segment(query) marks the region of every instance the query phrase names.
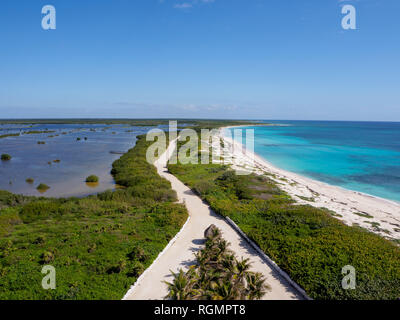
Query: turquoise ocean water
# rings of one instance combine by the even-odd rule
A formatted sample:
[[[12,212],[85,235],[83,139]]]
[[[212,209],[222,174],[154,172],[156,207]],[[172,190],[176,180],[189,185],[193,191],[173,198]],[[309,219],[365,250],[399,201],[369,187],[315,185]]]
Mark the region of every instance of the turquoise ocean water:
[[[241,129],[255,129],[255,152],[260,156],[277,167],[334,185],[380,197],[392,200],[400,201],[400,123],[378,122],[339,122],[317,121],[264,121],[270,123],[280,124],[284,126],[246,127]]]

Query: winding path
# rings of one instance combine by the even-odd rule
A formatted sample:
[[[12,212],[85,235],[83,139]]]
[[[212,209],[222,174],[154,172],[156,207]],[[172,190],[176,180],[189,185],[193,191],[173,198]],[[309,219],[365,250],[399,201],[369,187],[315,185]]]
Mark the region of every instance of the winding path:
[[[237,257],[249,258],[251,263],[251,270],[263,274],[271,288],[264,296],[262,300],[283,300],[302,299],[301,295],[280,276],[276,271],[271,268],[243,237],[238,234],[222,217],[214,213],[206,203],[205,203],[185,185],[167,170],[167,163],[175,148],[177,142],[173,141],[169,146],[167,150],[155,164],[157,170],[160,175],[171,182],[172,187],[177,193],[178,198],[181,203],[185,203],[190,217],[180,232],[170,243],[148,269],[142,275],[135,284],[124,297],[125,300],[162,300],[167,294],[167,286],[161,282],[166,281],[172,281],[171,271],[176,272],[180,269],[184,269],[195,263],[194,253],[200,249],[204,243],[204,230],[212,224],[221,229],[224,238],[231,243],[231,249],[236,253]]]

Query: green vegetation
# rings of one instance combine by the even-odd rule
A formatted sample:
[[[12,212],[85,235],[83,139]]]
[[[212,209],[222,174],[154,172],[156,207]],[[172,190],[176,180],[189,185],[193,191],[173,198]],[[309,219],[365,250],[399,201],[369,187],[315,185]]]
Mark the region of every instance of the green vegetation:
[[[228,249],[229,243],[221,237],[221,231],[215,227],[211,230],[209,235],[205,244],[205,248],[195,254],[197,262],[194,266],[190,267],[186,274],[182,269],[177,273],[173,275],[173,281],[170,283],[166,282],[169,292],[166,298],[177,300],[259,300],[269,288],[266,284],[262,274],[249,271],[250,265],[247,259],[238,260],[233,252]]]
[[[98,176],[94,175],[91,175],[86,178],[86,182],[91,183],[97,183],[99,180]]]
[[[46,191],[51,188],[47,185],[42,183],[41,183],[37,186],[37,190],[40,191]]]
[[[43,145],[47,142],[43,141],[38,141],[37,144],[42,145]]]
[[[42,131],[37,130],[34,130],[30,131],[26,131],[22,133],[25,134],[36,134],[49,133],[53,133],[56,131],[52,130],[40,130]]]
[[[357,226],[350,227],[333,217],[329,211],[306,205],[295,205],[292,199],[279,188],[276,183],[265,176],[238,176],[226,166],[215,164],[204,165],[182,164],[173,165],[169,164],[169,171],[194,190],[220,215],[229,217],[270,257],[298,283],[313,299],[400,299],[400,248],[390,241]],[[344,276],[341,272],[345,265],[355,266],[357,286],[355,290],[342,290],[341,282]]]
[[[297,195],[297,197],[305,201],[310,202],[315,202],[315,198],[311,197],[307,197],[299,195]]]
[[[148,126],[169,125],[169,119],[32,119],[6,120],[4,119],[0,120],[0,124],[100,124],[109,125],[122,124],[132,126]],[[211,128],[218,128],[224,126],[245,125],[249,125],[259,123],[256,121],[245,121],[223,120],[206,120],[184,119],[180,119],[178,124],[194,128],[204,127]]]
[[[14,133],[16,134],[6,134],[0,135],[0,139],[10,137],[18,136],[21,134],[18,133]]]
[[[176,203],[176,196],[171,189],[169,182],[161,178],[154,167],[145,161],[146,148],[150,144],[139,136],[136,146],[113,164],[113,173],[117,180],[124,188],[84,198],[53,199],[19,196],[0,190],[0,299],[121,299],[128,289],[182,227],[187,218],[187,212],[183,205]],[[56,268],[57,276],[57,290],[43,290],[41,284],[43,276],[41,269],[44,264],[50,264]]]
[[[368,214],[369,213],[359,212],[353,212],[354,214],[365,218],[372,218],[374,217]]]
[[[12,159],[11,155],[7,154],[2,154],[1,156],[1,160],[4,161],[8,161]]]
[[[32,178],[27,178],[25,181],[27,182],[25,183],[32,184],[34,183],[34,179]]]

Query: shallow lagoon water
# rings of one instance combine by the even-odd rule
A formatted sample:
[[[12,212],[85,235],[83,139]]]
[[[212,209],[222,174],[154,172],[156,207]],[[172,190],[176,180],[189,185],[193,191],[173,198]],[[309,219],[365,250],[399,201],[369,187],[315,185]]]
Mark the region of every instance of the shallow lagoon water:
[[[147,132],[150,127],[135,127],[124,125],[107,125],[97,124],[93,125],[69,124],[42,124],[33,126],[21,125],[0,125],[0,135],[34,130],[39,131],[47,130],[56,131],[52,133],[24,134],[19,136],[0,139],[0,154],[6,153],[12,156],[12,161],[0,161],[0,189],[19,194],[52,197],[67,197],[74,196],[81,197],[116,188],[114,180],[110,173],[113,162],[121,156],[120,154],[113,154],[109,151],[120,152],[126,152],[135,145],[136,136]],[[99,177],[99,184],[89,184],[85,182],[86,177],[93,174]],[[46,192],[40,193],[36,188],[41,182],[51,187]],[[34,179],[34,183],[30,184],[26,182],[27,177]],[[46,144],[38,144],[37,141],[44,141]],[[53,160],[60,160],[59,164]],[[76,138],[81,138],[80,142]]]
[[[284,126],[277,126],[247,127],[255,130],[255,152],[262,157],[277,167],[334,185],[380,197],[392,200],[400,201],[400,123],[380,122],[347,122],[313,121],[265,121],[271,123],[280,124]]]

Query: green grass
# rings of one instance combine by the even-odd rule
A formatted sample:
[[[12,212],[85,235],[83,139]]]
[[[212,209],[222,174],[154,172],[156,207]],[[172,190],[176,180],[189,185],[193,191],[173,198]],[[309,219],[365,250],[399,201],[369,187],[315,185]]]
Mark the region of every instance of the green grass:
[[[392,242],[357,226],[350,227],[333,217],[329,211],[306,205],[294,205],[293,200],[266,176],[238,176],[226,166],[214,164],[204,165],[168,165],[169,171],[194,190],[220,215],[229,217],[253,240],[314,299],[396,299],[400,297],[400,249]],[[356,268],[357,286],[355,290],[344,290],[341,286],[342,276],[341,271],[345,265],[352,265]]]
[[[171,189],[169,182],[161,178],[154,167],[145,161],[145,152],[148,144],[143,137],[139,137],[136,146],[114,163],[113,170],[117,183],[125,187],[114,192],[110,191],[84,198],[53,199],[19,196],[0,190],[0,299],[121,299],[129,288],[176,234],[187,219],[187,212],[183,205],[176,203],[176,195]],[[43,275],[40,270],[46,263],[56,267],[56,290],[44,290],[41,286]]]

